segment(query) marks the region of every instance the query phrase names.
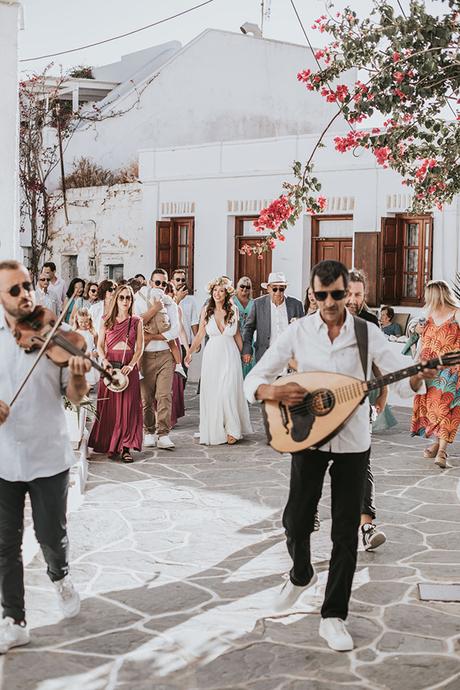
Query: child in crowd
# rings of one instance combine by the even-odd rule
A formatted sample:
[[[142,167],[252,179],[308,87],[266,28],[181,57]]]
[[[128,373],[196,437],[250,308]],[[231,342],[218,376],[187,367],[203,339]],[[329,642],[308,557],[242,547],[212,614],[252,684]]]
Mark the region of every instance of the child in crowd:
[[[75,331],[83,336],[86,342],[86,353],[92,357],[97,359],[97,334],[93,324],[92,319],[87,308],[81,308],[75,311],[72,321],[72,327]],[[99,373],[93,366],[88,374],[86,374],[86,379],[90,386],[95,386],[99,379]]]

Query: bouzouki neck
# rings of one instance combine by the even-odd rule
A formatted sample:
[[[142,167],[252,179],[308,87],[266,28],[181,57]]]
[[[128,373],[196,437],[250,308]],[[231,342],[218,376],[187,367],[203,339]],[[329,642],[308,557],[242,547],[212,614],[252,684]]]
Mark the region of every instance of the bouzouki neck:
[[[460,352],[452,352],[445,355],[428,361],[424,364],[419,362],[411,366],[382,376],[374,379],[363,382],[363,388],[366,393],[372,390],[380,388],[398,381],[412,376],[427,368],[431,369],[435,369],[439,366],[447,366],[457,364],[460,358]]]

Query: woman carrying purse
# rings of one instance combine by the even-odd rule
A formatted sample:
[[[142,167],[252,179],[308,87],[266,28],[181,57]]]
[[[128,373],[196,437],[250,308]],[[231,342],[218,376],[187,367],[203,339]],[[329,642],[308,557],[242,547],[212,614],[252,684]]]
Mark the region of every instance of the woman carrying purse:
[[[99,383],[96,419],[91,432],[88,444],[95,452],[106,453],[110,459],[121,454],[121,460],[126,463],[134,462],[130,450],[142,450],[143,431],[142,410],[138,363],[144,349],[143,323],[140,317],[132,314],[134,294],[130,286],[122,285],[116,289],[111,307],[101,326],[98,338],[98,353],[103,366],[120,369],[129,379],[129,386],[122,392],[113,392],[107,388],[102,378]]]

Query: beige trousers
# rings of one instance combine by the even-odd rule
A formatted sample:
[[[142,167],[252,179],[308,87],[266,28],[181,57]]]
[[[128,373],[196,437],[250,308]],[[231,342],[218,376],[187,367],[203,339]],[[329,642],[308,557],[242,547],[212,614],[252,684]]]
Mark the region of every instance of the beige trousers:
[[[144,428],[146,433],[164,436],[169,434],[171,427],[172,387],[175,365],[174,359],[169,349],[156,352],[144,352],[141,362],[141,372],[143,376],[141,380],[141,391],[143,407]],[[156,416],[154,408],[154,402],[156,402]]]

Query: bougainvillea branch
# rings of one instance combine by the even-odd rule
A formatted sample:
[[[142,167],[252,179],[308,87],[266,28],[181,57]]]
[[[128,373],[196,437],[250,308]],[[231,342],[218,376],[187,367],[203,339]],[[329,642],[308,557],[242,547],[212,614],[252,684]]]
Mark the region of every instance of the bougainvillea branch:
[[[333,5],[328,6],[329,16],[323,15],[311,27],[320,34],[330,36],[330,43],[315,52],[315,57],[321,67],[316,71],[305,69],[297,75],[300,85],[310,91],[319,93],[327,102],[337,104],[338,110],[325,127],[305,164],[296,161],[293,166],[294,181],[284,183],[284,193],[261,212],[254,224],[257,231],[266,233],[255,246],[246,245],[241,251],[261,255],[285,239],[284,233],[304,212],[316,214],[325,210],[326,198],[317,195],[321,188],[320,182],[313,174],[312,160],[334,121],[341,115],[351,128],[347,135],[334,137],[335,150],[340,153],[365,149],[374,155],[378,165],[399,172],[403,184],[411,190],[412,203],[409,212],[426,212],[450,202],[460,190],[460,55],[459,50],[460,0],[440,0],[440,9],[445,11],[434,17],[427,11],[423,2],[412,0],[407,14],[397,14],[388,0],[373,0],[373,9],[369,17],[361,20],[351,8],[333,13]],[[353,68],[362,77],[352,86],[339,82]],[[383,126],[365,128],[366,120],[377,114],[383,117]]]

